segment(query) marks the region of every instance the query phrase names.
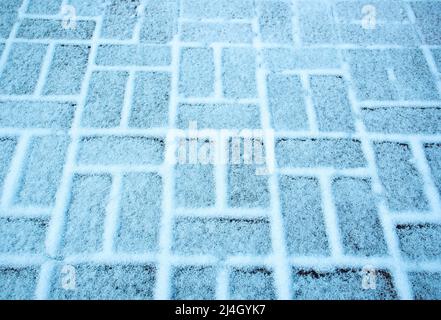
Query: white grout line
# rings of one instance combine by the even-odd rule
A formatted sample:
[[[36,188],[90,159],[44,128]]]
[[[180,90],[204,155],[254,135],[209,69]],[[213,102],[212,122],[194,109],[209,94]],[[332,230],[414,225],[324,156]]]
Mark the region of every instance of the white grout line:
[[[130,71],[128,77],[125,89],[124,99],[123,106],[121,114],[121,119],[120,126],[123,130],[128,128],[130,117],[133,99],[135,79],[136,75],[134,71]]]
[[[278,185],[278,176],[273,170],[268,177],[268,185],[270,193],[270,215],[271,237],[272,246],[274,258],[274,273],[275,285],[278,299],[291,299],[290,272],[288,265],[282,215],[281,215]],[[257,53],[256,57],[257,65],[256,74],[257,90],[259,98],[262,127],[265,133],[271,129],[271,117],[268,104],[267,90],[266,81],[267,73],[262,64],[261,37],[259,23],[257,17],[253,21],[253,30],[256,35],[253,44]],[[275,152],[274,150],[275,140],[265,139],[265,146],[267,157],[271,158],[271,164],[275,165]]]
[[[16,148],[15,153],[12,159],[8,173],[4,182],[3,190],[3,194],[1,200],[1,205],[3,210],[5,210],[13,204],[13,201],[19,187],[19,182],[20,178],[23,173],[22,169],[24,168],[27,151],[30,145],[31,137],[30,133],[24,133],[19,139]]]
[[[34,93],[35,99],[39,99],[42,95],[44,87],[49,71],[51,63],[53,58],[55,47],[54,43],[50,43],[47,48],[47,49],[41,68],[39,76],[36,87]]]
[[[110,192],[109,199],[106,210],[106,215],[104,223],[103,245],[103,249],[104,253],[111,255],[114,251],[114,241],[117,233],[119,213],[120,207],[120,200],[122,188],[122,174],[113,174],[112,179],[112,184]]]

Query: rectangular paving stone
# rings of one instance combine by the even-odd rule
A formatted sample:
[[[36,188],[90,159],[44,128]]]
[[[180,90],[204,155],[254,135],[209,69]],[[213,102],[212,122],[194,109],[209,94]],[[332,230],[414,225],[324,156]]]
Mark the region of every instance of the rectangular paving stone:
[[[133,98],[130,115],[129,124],[130,127],[146,128],[159,127],[166,127],[168,124],[168,115],[171,85],[171,77],[169,73],[149,72],[140,72],[135,75]]]
[[[104,223],[111,185],[111,177],[106,175],[74,175],[71,190],[71,197],[66,214],[64,234],[62,244],[62,252],[64,255],[84,253],[93,253],[101,251],[103,246]]]
[[[50,293],[49,295],[51,299],[74,300],[115,300],[138,300],[153,299],[153,294],[156,277],[156,269],[153,265],[145,264],[130,264],[121,262],[117,264],[97,264],[87,263],[71,265],[75,271],[76,281],[75,286],[76,290],[66,290],[61,285],[63,277],[66,277],[66,273],[63,273],[63,264],[61,263],[56,267],[52,275]]]
[[[235,19],[241,19],[252,18],[254,14],[254,0],[219,0],[214,2],[209,0],[183,0],[182,5],[182,16],[186,18],[212,18]]]
[[[276,298],[276,292],[275,292],[273,275],[272,271],[264,268],[255,267],[255,268],[249,267],[251,268],[235,268],[231,271],[229,279],[230,286],[229,293],[229,298],[233,300],[272,300]]]
[[[424,147],[425,153],[431,172],[432,177],[440,193],[441,193],[441,144],[438,144],[433,143],[429,144],[425,144]]]
[[[411,284],[415,300],[437,300],[441,299],[441,272],[413,272],[409,274],[409,280]]]
[[[337,42],[337,37],[336,28],[333,19],[332,13],[326,1],[301,1],[296,4],[301,10],[298,11],[300,30],[300,37],[302,42],[307,45],[318,44],[333,44]]]
[[[257,97],[256,68],[256,54],[254,49],[242,48],[226,48],[222,50],[222,68],[223,72],[222,75],[223,93],[225,97],[238,99],[243,98],[253,98]]]
[[[377,142],[373,144],[376,157],[376,162],[379,176],[385,190],[388,205],[393,211],[410,210],[424,210],[428,209],[428,204],[423,189],[423,181],[413,162],[413,156],[410,148],[407,144],[390,142]]]
[[[44,253],[45,249],[44,245],[48,223],[48,219],[28,218],[10,218],[2,217],[0,220],[0,233],[2,236],[0,240],[0,252],[4,254],[31,254]]]
[[[31,266],[16,267],[8,266],[0,266],[0,299],[6,300],[27,300],[35,298],[35,291],[37,284],[39,271],[39,267]]]
[[[210,164],[178,164],[175,169],[175,198],[177,207],[192,208],[210,207],[214,206],[216,196],[214,172],[214,166]]]
[[[92,38],[95,28],[95,22],[90,20],[77,20],[75,28],[63,28],[63,20],[43,19],[34,19],[26,18],[22,20],[18,29],[16,37],[20,39],[58,39],[77,40],[87,40]]]
[[[271,114],[272,126],[277,130],[308,130],[309,125],[302,84],[299,76],[295,75],[269,74],[267,77],[267,90],[268,102]]]
[[[415,1],[410,4],[416,19],[416,23],[424,36],[424,40],[425,44],[432,45],[441,45],[441,37],[439,31],[441,28],[441,3],[434,1],[417,2]]]
[[[165,145],[163,140],[159,138],[136,136],[98,136],[94,137],[83,137],[80,142],[78,157],[78,163],[88,165],[96,164],[105,165],[125,165],[160,164],[163,160],[164,151]]]
[[[179,12],[177,1],[150,1],[146,3],[144,15],[145,15],[140,35],[141,42],[152,43],[166,43],[172,40],[173,36],[177,33],[177,20]]]
[[[206,254],[224,257],[231,255],[267,255],[271,249],[270,226],[268,220],[235,219],[225,218],[177,218],[174,224],[173,231],[172,249],[174,253],[188,255]]]
[[[0,94],[32,94],[36,87],[43,59],[47,49],[47,45],[41,44],[17,43],[13,43],[4,68],[0,74]]]
[[[185,96],[198,97],[203,97],[212,96],[214,93],[214,61],[213,50],[210,48],[182,48],[181,53],[179,87],[179,92]]]
[[[316,113],[318,125],[320,131],[338,131],[353,132],[355,129],[351,106],[347,94],[347,85],[341,76],[311,76],[310,83],[312,95],[313,105]]]
[[[362,285],[363,275],[362,270],[358,269],[342,267],[343,268],[325,269],[293,268],[292,272],[293,290],[293,299],[308,300],[315,299],[348,300],[393,300],[398,299],[397,293],[390,272],[386,270],[376,270],[376,290],[371,290],[363,289]]]
[[[27,159],[22,170],[21,183],[15,201],[23,205],[50,206],[55,203],[55,198],[59,183],[60,183],[67,150],[70,140],[68,136],[63,135],[51,136],[34,137],[29,147]]]
[[[44,94],[49,95],[66,95],[79,94],[81,89],[82,82],[86,71],[90,47],[81,45],[66,45],[62,44],[56,46],[54,54],[44,88]]]
[[[251,45],[254,36],[251,24],[245,23],[223,23],[201,22],[186,22],[182,24],[180,37],[181,41],[188,42],[201,42],[207,44],[211,44],[216,42],[229,43],[250,43]]]
[[[161,214],[162,192],[162,180],[159,175],[152,173],[129,173],[124,175],[120,202],[119,225],[115,241],[116,251],[121,252],[140,253],[157,251],[159,236],[159,226]]]
[[[361,142],[357,140],[345,139],[279,139],[276,143],[275,149],[277,162],[280,167],[322,167],[345,168],[349,168],[366,167],[366,162],[361,147]]]
[[[369,29],[365,28],[360,24],[339,24],[338,26],[342,44],[366,46],[373,45],[392,45],[415,46],[420,43],[417,32],[413,26],[409,24],[382,24],[378,22],[375,26],[375,28]]]
[[[182,104],[178,106],[177,127],[181,129],[188,129],[192,122],[196,122],[197,128],[202,129],[206,128],[215,129],[256,129],[261,127],[260,120],[260,113],[259,106],[255,105],[235,104]]]
[[[344,22],[348,23],[356,21],[360,21],[371,13],[375,14],[375,18],[377,22],[381,22],[392,23],[390,22],[406,23],[410,21],[404,4],[402,1],[386,1],[382,0],[378,1],[365,0],[357,1],[337,1],[333,8],[339,22]]]
[[[71,103],[45,102],[22,102],[2,101],[0,104],[0,127],[5,128],[41,128],[66,129],[70,128],[72,123],[76,106]]]
[[[2,19],[0,19],[0,38],[4,38],[5,39],[9,38],[12,29],[17,18],[17,13],[14,11],[1,11],[1,9],[0,8],[0,13],[2,17]]]
[[[381,223],[379,218],[374,195],[371,189],[371,183],[369,180],[349,177],[339,177],[334,180],[332,184],[335,205],[339,228],[345,254],[354,255],[370,256],[377,255],[383,255],[387,254],[387,247],[385,242]]]
[[[172,271],[171,282],[171,299],[176,300],[214,300],[216,296],[216,269],[210,266],[181,266],[177,267],[174,267]]]
[[[128,76],[128,72],[114,71],[98,71],[92,73],[89,85],[88,92],[81,119],[82,126],[87,127],[93,127],[106,128],[119,126],[121,118],[121,112],[123,108],[125,90]]]
[[[441,258],[441,224],[432,224],[428,223],[426,224],[401,224],[396,226],[396,230],[402,255],[405,259],[421,261],[424,260],[433,260]]]
[[[133,35],[134,28],[138,18],[137,16],[137,12],[140,1],[138,0],[133,0],[129,2],[123,2],[116,0],[111,0],[104,9],[104,13],[103,22],[101,30],[101,37],[109,39],[131,39]]]
[[[97,65],[112,66],[167,66],[171,64],[171,54],[169,46],[147,45],[106,45],[108,44],[98,46],[96,61],[95,61]]]
[[[73,6],[75,8],[77,16],[97,16],[102,14],[109,3],[107,0],[69,0],[69,4]]]
[[[368,131],[373,132],[395,133],[408,134],[436,134],[441,132],[441,105],[440,108],[406,107],[395,107],[373,108],[372,109],[366,108],[362,109],[363,121]]]
[[[271,71],[278,72],[285,70],[319,69],[334,68],[340,68],[339,53],[338,49],[330,48],[317,49],[311,48],[294,49],[284,48],[265,48],[263,51],[263,55],[266,65]]]
[[[388,76],[387,69],[391,66],[388,64],[389,56],[385,50],[370,50],[360,49],[358,50],[348,50],[344,52],[345,58],[349,64],[350,68],[351,77],[355,83],[354,89],[358,99],[361,100],[392,100],[397,98],[397,94],[396,89],[390,81]]]
[[[281,176],[279,180],[280,203],[285,235],[287,249],[288,255],[299,255],[303,256],[310,255],[329,255],[328,244],[321,201],[319,181],[314,178],[301,177]]]
[[[30,0],[27,9],[27,13],[34,14],[45,14],[49,15],[52,14],[57,14],[61,11],[62,0]]]
[[[17,143],[17,139],[13,137],[0,137],[0,196],[3,189],[3,184],[5,180],[8,173],[11,162],[14,155],[15,148]]]
[[[259,20],[260,32],[263,42],[270,43],[288,43],[293,42],[293,38],[292,13],[290,4],[279,1],[275,1],[273,2],[260,2],[259,7]]]

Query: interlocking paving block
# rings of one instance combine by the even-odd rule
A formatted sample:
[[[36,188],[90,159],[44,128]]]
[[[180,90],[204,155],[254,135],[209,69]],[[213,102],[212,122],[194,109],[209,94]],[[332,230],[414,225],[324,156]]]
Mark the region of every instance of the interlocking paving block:
[[[197,208],[202,207],[212,207],[215,203],[215,192],[214,169],[213,165],[209,164],[177,164],[175,171],[175,198],[177,207]]]
[[[338,26],[342,44],[351,44],[363,46],[376,45],[397,45],[414,46],[420,43],[417,32],[413,26],[408,24],[383,24],[377,23],[374,29],[365,28],[360,24],[339,24]]]
[[[5,0],[0,3],[0,12],[11,12],[16,11],[21,7],[23,0]]]
[[[417,49],[391,49],[387,50],[348,50],[344,53],[350,66],[351,73],[357,85],[356,90],[358,97],[363,100],[390,100],[394,99],[415,100],[434,100],[439,99],[434,79],[422,52]]]
[[[349,23],[362,20],[370,17],[370,13],[374,15],[377,22],[395,22],[406,23],[410,22],[405,6],[401,1],[386,1],[382,0],[378,1],[364,0],[359,1],[338,1],[334,6],[334,12],[336,15],[339,22],[344,22]]]
[[[209,44],[217,42],[226,43],[252,43],[253,38],[254,36],[251,24],[247,23],[218,23],[196,22],[187,22],[182,24],[181,29],[180,39],[185,42],[201,42],[205,44]]]
[[[311,76],[310,83],[314,108],[316,113],[319,130],[324,131],[340,131],[353,132],[355,128],[354,129],[353,117],[349,100],[347,96],[346,89],[347,86],[344,79],[340,76]]]
[[[263,42],[274,43],[289,43],[293,41],[292,13],[290,4],[279,1],[272,2],[260,2],[259,10],[259,23],[261,36]]]
[[[441,144],[437,144],[433,143],[434,144],[425,144],[424,146],[425,152],[431,171],[432,176],[440,194],[441,194]]]
[[[8,38],[13,27],[17,17],[17,13],[13,11],[7,12],[9,11],[1,11],[1,7],[0,10],[1,17],[0,22],[0,38],[4,38],[6,39]]]
[[[299,12],[300,36],[303,43],[308,45],[313,44],[333,44],[337,42],[337,34],[331,10],[328,6],[327,2],[323,1],[301,1],[296,5],[302,9]]]
[[[72,123],[76,106],[71,103],[45,102],[24,102],[0,101],[0,127],[5,128],[11,127],[22,128],[41,128],[64,129],[70,128]]]
[[[403,256],[407,259],[420,261],[422,260],[441,259],[441,224],[432,224],[428,223],[426,224],[401,224],[396,226],[396,231],[398,236],[400,248]]]
[[[104,229],[104,221],[106,213],[106,205],[109,200],[109,196],[111,184],[111,177],[106,175],[75,175],[73,179],[70,202],[67,208],[63,241],[63,248],[62,252],[65,254],[88,253],[96,252],[102,250]]]
[[[135,78],[133,97],[132,108],[130,113],[129,126],[134,127],[148,128],[155,127],[166,127],[168,123],[168,116],[171,80],[169,73],[149,72],[150,73],[144,72],[140,73],[136,73]]]
[[[385,270],[376,270],[375,275],[375,281],[376,289],[363,289],[363,273],[361,269],[347,268],[342,267],[328,270],[321,270],[306,268],[293,268],[292,278],[293,284],[293,299],[330,299],[334,300],[347,299],[360,299],[389,300],[398,298],[393,282],[391,274]]]
[[[441,36],[439,32],[441,28],[441,3],[434,1],[426,1],[424,2],[412,2],[411,5],[414,14],[416,18],[416,23],[419,27],[424,37],[425,43],[431,45],[441,45]]]
[[[434,61],[435,63],[437,68],[438,74],[441,74],[441,49],[439,49],[433,48],[435,49],[431,49],[432,57],[433,55]]]
[[[270,194],[268,182],[268,176],[265,174],[261,174],[260,169],[264,169],[265,146],[261,139],[257,138],[243,138],[235,137],[229,140],[229,161],[227,177],[227,197],[228,205],[232,207],[269,207],[270,203]]]
[[[172,251],[178,254],[190,255],[203,254],[214,255],[224,257],[231,255],[267,255],[271,250],[270,227],[269,221],[262,219],[257,219],[209,218],[177,218],[174,224],[173,229]]]
[[[156,138],[137,136],[98,136],[94,137],[85,137],[81,139],[78,154],[78,163],[88,165],[92,164],[109,165],[152,164],[159,164],[163,161],[164,147],[164,142],[161,138]]]
[[[12,160],[17,142],[17,139],[13,137],[0,137],[0,196],[3,189],[3,184],[7,174],[8,174],[9,167]]]
[[[435,82],[426,60],[422,52],[416,49],[405,49],[400,50],[389,50],[390,59],[390,63],[393,67],[393,71],[396,79],[396,84],[398,88],[400,97],[406,100],[434,100],[439,99],[439,95],[437,91]]]
[[[395,211],[410,210],[424,210],[428,208],[428,204],[423,189],[423,184],[422,179],[413,162],[413,157],[411,149],[407,144],[391,142],[377,142],[373,144],[376,157],[376,162],[378,169],[378,173],[385,191],[386,198],[389,208]]]
[[[150,1],[146,3],[144,15],[145,15],[140,35],[141,42],[156,43],[166,43],[172,40],[173,37],[177,31],[177,20],[179,12],[178,3],[175,1]]]
[[[235,300],[270,300],[275,299],[276,294],[275,293],[274,283],[272,271],[260,267],[253,268],[235,268],[231,271],[229,280],[230,286],[230,293],[229,298]]]
[[[214,91],[214,87],[215,75],[213,50],[210,48],[183,48],[181,51],[180,72],[179,85],[179,91],[185,96],[189,96],[204,97],[213,95]]]
[[[57,39],[80,40],[86,40],[92,38],[95,28],[95,22],[88,20],[77,20],[75,28],[63,28],[63,20],[43,19],[34,19],[24,18],[19,26],[16,37],[22,39]]]
[[[295,49],[285,48],[265,48],[263,51],[264,60],[267,66],[271,71],[278,72],[285,70],[317,69],[324,69],[340,68],[339,51],[333,48],[322,48],[318,49],[310,48]]]
[[[27,9],[27,13],[34,14],[43,14],[47,15],[52,14],[58,14],[60,11],[63,0],[30,0]]]
[[[199,129],[209,128],[216,129],[257,129],[261,127],[259,105],[235,104],[182,104],[178,106],[177,127],[181,129],[188,129],[194,121]]]
[[[36,87],[43,58],[46,52],[47,45],[40,44],[18,43],[14,43],[8,56],[5,67],[0,74],[0,93],[5,94],[32,94]]]
[[[79,94],[80,92],[83,78],[86,71],[90,47],[89,46],[75,45],[67,45],[61,44],[56,46],[53,58],[46,81],[44,89],[44,94],[49,95],[64,95]]]
[[[361,147],[361,143],[359,140],[347,139],[316,139],[312,138],[306,139],[290,139],[284,138],[276,141],[275,149],[277,162],[280,167],[322,167],[345,168],[349,168],[366,167],[366,162]]]
[[[35,253],[44,253],[45,248],[44,244],[48,223],[48,219],[30,218],[14,218],[10,217],[8,218],[2,217],[0,220],[0,232],[1,236],[0,243],[0,253],[16,254]]]
[[[355,83],[355,89],[357,96],[360,100],[393,100],[397,95],[395,89],[392,83],[390,82],[387,71],[388,66],[385,64],[388,59],[387,51],[381,50],[366,50],[361,49],[357,50],[349,50],[345,51],[345,57],[350,66],[351,77]]]
[[[37,284],[39,269],[40,268],[32,266],[26,267],[0,266],[0,299],[16,300],[21,299],[33,299],[35,290]]]
[[[98,71],[92,73],[89,85],[88,93],[81,120],[83,127],[98,127],[103,128],[120,126],[121,111],[123,107],[125,90],[128,76],[128,72],[114,71]]]
[[[340,177],[333,180],[332,187],[339,227],[345,253],[352,255],[360,255],[364,256],[381,255],[387,254],[387,247],[377,209],[374,196],[371,189],[371,184],[369,180],[349,177]]]
[[[368,131],[373,132],[398,133],[409,134],[436,134],[441,132],[441,106],[433,108],[409,107],[394,107],[372,108],[366,108],[362,109],[363,121]]]
[[[420,300],[437,300],[441,299],[441,272],[413,272],[409,274],[409,278],[412,288],[415,299]]]
[[[268,102],[271,114],[272,124],[276,130],[307,130],[309,125],[302,84],[299,76],[295,75],[269,74],[267,78],[267,88]]]
[[[153,291],[156,279],[156,267],[148,264],[129,264],[125,263],[111,264],[79,264],[73,265],[60,263],[53,272],[52,277],[52,285],[50,291],[50,299],[109,300],[107,299],[130,300],[153,299]],[[71,274],[75,275],[74,289],[70,289],[72,285],[68,280]]]
[[[314,178],[301,177],[281,176],[279,180],[280,198],[281,211],[283,218],[285,233],[287,250],[290,255],[325,255],[329,254],[328,244],[321,201],[319,182]]]
[[[235,19],[241,19],[252,18],[254,14],[254,0],[219,0],[214,2],[210,0],[183,0],[182,5],[183,11],[181,16],[187,18],[212,18]]]
[[[109,4],[108,0],[68,0],[68,5],[74,6],[76,15],[81,16],[96,16],[101,15]]]
[[[171,59],[170,46],[146,45],[110,45],[100,45],[97,50],[96,65],[115,66],[165,66],[170,65]]]
[[[172,271],[171,288],[171,298],[175,300],[211,300],[215,299],[216,287],[216,269],[210,266],[180,266],[178,267],[174,267]]]
[[[103,25],[101,31],[101,37],[111,39],[131,39],[133,35],[134,28],[137,21],[137,9],[140,3],[140,0],[135,0],[127,2],[121,2],[117,0],[111,0],[107,5],[104,11]]]
[[[61,178],[65,160],[66,153],[70,140],[67,136],[63,135],[57,136],[48,136],[36,137],[31,141],[28,153],[28,157],[22,170],[21,184],[18,190],[16,202],[25,205],[50,206],[55,203],[55,197]]]
[[[238,99],[243,98],[252,98],[257,97],[256,68],[256,55],[254,49],[242,48],[225,48],[222,52],[222,63],[223,71],[222,75],[223,83],[223,92],[225,97]]]
[[[116,250],[119,252],[128,252],[133,253],[157,251],[159,232],[159,225],[161,213],[162,191],[162,179],[159,175],[152,173],[127,173],[123,178],[120,204],[119,225],[115,241]]]

